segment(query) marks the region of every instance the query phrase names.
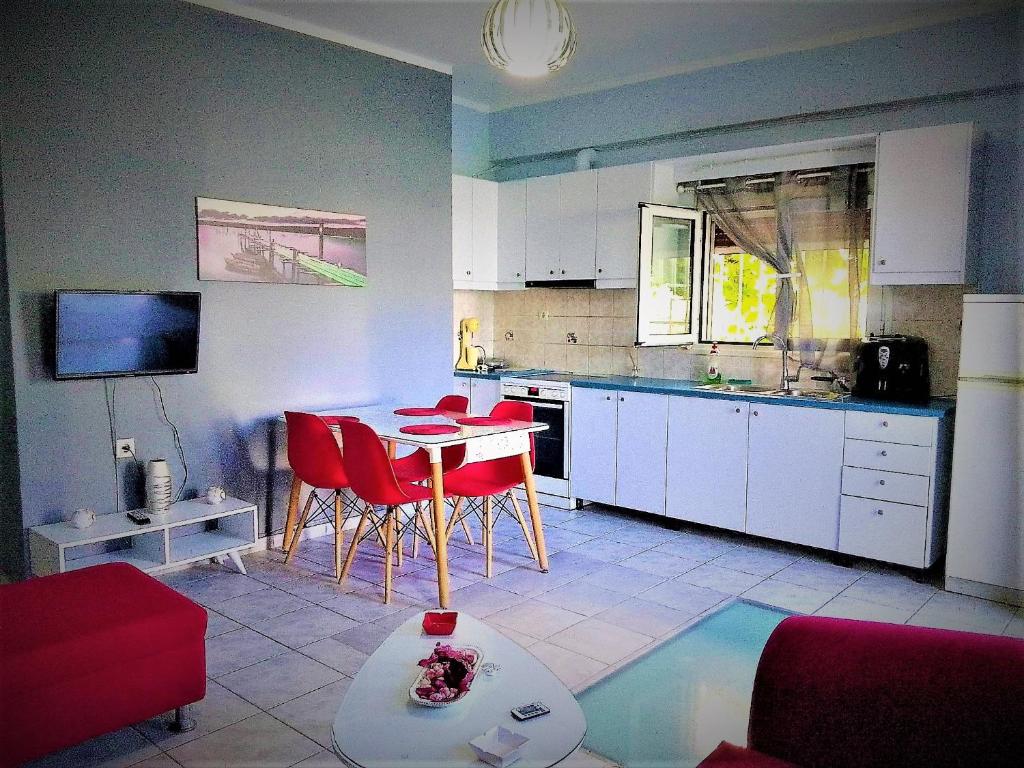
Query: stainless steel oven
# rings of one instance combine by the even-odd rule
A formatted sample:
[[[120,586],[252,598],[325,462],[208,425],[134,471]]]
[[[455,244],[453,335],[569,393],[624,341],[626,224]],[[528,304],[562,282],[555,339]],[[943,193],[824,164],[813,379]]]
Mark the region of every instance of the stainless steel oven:
[[[569,479],[571,448],[570,442],[571,426],[571,389],[568,375],[561,380],[562,374],[547,374],[532,378],[510,378],[501,380],[501,395],[503,399],[527,402],[534,406],[534,420],[547,424],[548,429],[535,434],[536,456],[535,478],[538,492],[562,499],[569,500]]]

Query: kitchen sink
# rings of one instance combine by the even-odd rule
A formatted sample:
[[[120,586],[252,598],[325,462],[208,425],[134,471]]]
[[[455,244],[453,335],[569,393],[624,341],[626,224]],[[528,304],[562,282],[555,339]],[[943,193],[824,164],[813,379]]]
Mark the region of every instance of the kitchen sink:
[[[740,396],[753,395],[765,397],[774,397],[782,399],[807,399],[821,401],[833,401],[838,402],[848,399],[849,395],[842,395],[829,391],[792,389],[787,391],[776,388],[751,385],[712,384],[700,385],[696,389]]]

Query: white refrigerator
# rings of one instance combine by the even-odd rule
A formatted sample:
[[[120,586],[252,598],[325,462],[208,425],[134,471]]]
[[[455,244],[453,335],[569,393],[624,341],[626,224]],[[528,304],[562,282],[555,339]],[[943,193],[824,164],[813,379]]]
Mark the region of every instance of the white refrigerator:
[[[961,351],[955,430],[946,567],[946,589],[1024,604],[1024,295],[966,295],[964,299]]]

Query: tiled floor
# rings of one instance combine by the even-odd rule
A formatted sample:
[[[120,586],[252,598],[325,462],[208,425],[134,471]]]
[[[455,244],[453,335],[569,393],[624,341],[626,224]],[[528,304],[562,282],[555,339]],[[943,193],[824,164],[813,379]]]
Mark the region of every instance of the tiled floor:
[[[502,521],[496,539],[493,579],[484,579],[480,544],[470,548],[460,534],[452,539],[451,566],[454,608],[473,613],[529,649],[568,684],[577,689],[737,595],[799,612],[949,628],[1024,637],[1024,609],[943,592],[930,582],[875,563],[836,564],[818,553],[690,527],[674,531],[655,522],[597,507],[579,511],[544,509],[551,573],[542,575],[533,566],[516,524]],[[365,546],[347,583],[339,588],[330,577],[333,559],[330,539],[304,541],[293,564],[285,565],[276,551],[246,555],[247,577],[210,564],[165,575],[162,580],[208,608],[208,696],[197,708],[198,730],[182,735],[167,731],[167,717],[141,723],[39,762],[47,766],[135,766],[151,768],[182,766],[339,766],[330,749],[330,725],[345,690],[365,659],[399,623],[433,603],[436,588],[430,558],[407,559],[396,581],[396,598],[390,606],[381,604],[382,567],[378,549]],[[606,764],[580,751],[567,764],[571,768]]]

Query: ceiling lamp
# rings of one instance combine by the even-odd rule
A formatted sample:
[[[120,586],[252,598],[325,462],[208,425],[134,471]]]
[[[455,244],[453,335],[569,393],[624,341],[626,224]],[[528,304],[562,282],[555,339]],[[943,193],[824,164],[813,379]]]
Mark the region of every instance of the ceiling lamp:
[[[481,43],[488,61],[496,67],[520,77],[537,77],[559,69],[567,63],[576,49],[577,32],[566,5],[560,0],[496,0],[485,15],[481,36]]]

